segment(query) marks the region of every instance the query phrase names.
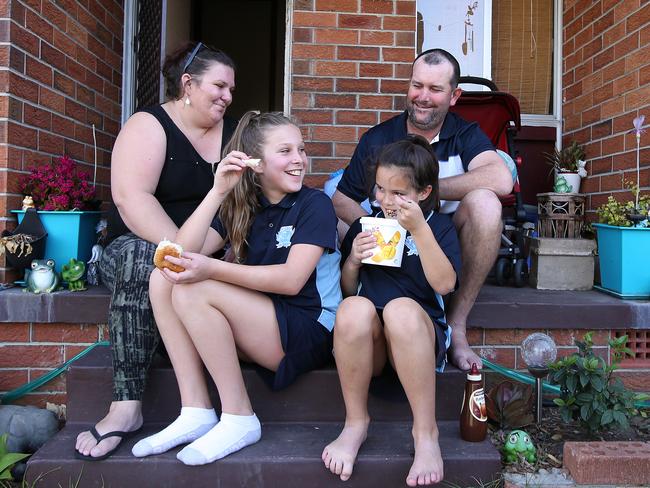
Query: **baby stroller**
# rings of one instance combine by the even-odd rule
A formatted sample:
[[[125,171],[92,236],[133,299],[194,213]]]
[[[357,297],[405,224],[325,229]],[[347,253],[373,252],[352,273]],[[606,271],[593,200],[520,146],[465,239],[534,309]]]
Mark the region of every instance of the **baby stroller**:
[[[498,285],[505,285],[512,279],[517,287],[524,286],[528,281],[528,272],[527,253],[524,237],[532,232],[534,225],[526,221],[526,215],[520,190],[517,167],[522,164],[522,159],[514,149],[513,140],[514,136],[521,128],[520,109],[518,100],[510,94],[498,91],[497,87],[491,80],[470,76],[460,78],[460,83],[471,83],[488,87],[491,91],[464,91],[451,110],[467,121],[475,121],[491,140],[497,150],[511,170],[514,182],[513,193],[501,199],[504,211],[504,231],[501,237],[501,245],[495,265],[491,273]]]

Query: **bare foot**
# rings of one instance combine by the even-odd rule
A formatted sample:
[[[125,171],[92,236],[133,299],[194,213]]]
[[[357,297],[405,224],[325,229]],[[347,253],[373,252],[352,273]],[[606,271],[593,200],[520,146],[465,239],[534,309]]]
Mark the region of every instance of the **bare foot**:
[[[452,338],[450,351],[451,361],[455,366],[462,370],[470,370],[472,363],[476,363],[478,368],[482,369],[482,360],[469,346],[465,333],[458,331],[452,331]]]
[[[420,485],[429,485],[443,481],[443,463],[437,438],[436,437],[422,438],[415,441],[415,454],[414,461],[408,474],[406,480],[407,485],[412,487]]]
[[[325,466],[334,474],[339,475],[341,480],[345,481],[349,479],[352,473],[358,450],[366,439],[369,420],[356,423],[346,423],[338,438],[324,448],[322,456]]]
[[[118,401],[111,404],[108,414],[96,424],[96,430],[101,435],[114,431],[123,431],[128,432],[136,430],[142,425],[143,421],[141,411],[141,401]],[[110,437],[98,443],[89,431],[83,431],[77,437],[75,448],[78,452],[86,456],[99,457],[108,452],[118,445],[121,441],[121,437]]]

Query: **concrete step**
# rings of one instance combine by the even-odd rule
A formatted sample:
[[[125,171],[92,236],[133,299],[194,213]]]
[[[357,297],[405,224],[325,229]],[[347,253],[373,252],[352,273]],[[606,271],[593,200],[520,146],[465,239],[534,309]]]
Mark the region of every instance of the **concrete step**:
[[[284,390],[272,392],[255,369],[249,366],[243,368],[244,378],[255,412],[262,421],[307,422],[338,422],[344,420],[345,412],[338,376],[335,367],[331,366],[302,375],[294,384]],[[89,354],[72,365],[67,378],[68,406],[68,422],[95,422],[105,415],[112,398],[112,371],[109,347],[98,347]],[[152,367],[147,391],[143,400],[143,414],[147,422],[168,423],[175,419],[180,409],[180,400],[176,380],[171,366],[163,364]],[[380,421],[411,421],[411,412],[403,391],[394,373],[373,379],[370,390],[369,409],[372,419]],[[444,373],[437,375],[437,398],[436,415],[438,420],[458,420],[461,407],[465,374],[449,365]],[[215,408],[220,410],[216,388],[210,382],[210,389]]]
[[[132,456],[130,450],[136,441],[162,428],[161,424],[147,424],[138,438],[126,440],[112,457],[102,462],[86,462],[75,459],[73,451],[76,435],[93,424],[68,422],[65,428],[37,452],[29,461],[26,478],[30,486],[39,475],[45,476],[39,486],[122,487],[177,487],[181,486],[204,487],[330,487],[342,483],[324,467],[321,458],[323,447],[339,434],[342,424],[335,422],[303,422],[264,422],[262,440],[254,445],[209,465],[197,467],[185,466],[175,458],[178,448],[162,455],[139,459]],[[410,422],[372,422],[366,443],[362,446],[352,478],[345,483],[345,487],[405,487],[405,479],[413,460],[413,448]],[[501,468],[500,456],[488,440],[481,443],[468,443],[460,439],[457,421],[442,421],[438,423],[445,473],[445,481],[463,486],[476,486],[476,480],[489,481],[499,477]]]

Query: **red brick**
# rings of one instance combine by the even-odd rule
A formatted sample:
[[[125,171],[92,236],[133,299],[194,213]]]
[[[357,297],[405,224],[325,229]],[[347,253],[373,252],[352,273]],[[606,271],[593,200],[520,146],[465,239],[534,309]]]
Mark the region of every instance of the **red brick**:
[[[336,117],[336,124],[347,125],[367,125],[371,126],[377,124],[377,115],[375,111],[348,111],[342,110],[337,112]]]
[[[323,157],[327,157],[332,156],[332,142],[317,142],[309,141],[305,143],[305,150],[309,158],[318,156]]]
[[[314,31],[315,43],[320,44],[335,44],[339,45],[344,44],[350,44],[354,45],[358,44],[358,40],[359,36],[358,31],[346,29],[315,29]]]
[[[359,15],[339,14],[338,19],[338,27],[348,28],[369,29],[381,29],[381,17],[373,15]]]
[[[466,330],[466,337],[470,346],[479,346],[484,344],[483,338],[484,336],[484,330],[482,329],[471,328]]]
[[[402,1],[398,0],[396,4],[396,9],[395,13],[399,15],[409,15],[416,16],[416,2],[411,0],[406,1]]]
[[[331,92],[333,91],[333,78],[307,77],[293,76],[293,89],[297,91],[308,91]]]
[[[377,77],[382,78],[389,77],[393,76],[393,65],[388,63],[359,63],[359,77]]]
[[[641,392],[645,392],[650,391],[650,365],[648,360],[638,360],[639,368],[641,368],[632,370],[635,366],[635,359],[630,360],[628,359],[622,363],[626,369],[624,370],[617,370],[614,374],[621,379],[626,387],[634,391]]]
[[[407,16],[383,16],[383,30],[394,30],[411,31],[415,31],[416,21],[415,17]]]
[[[61,323],[50,323],[46,324],[34,324],[32,332],[32,342],[76,343],[95,343],[98,339],[98,329],[96,325],[63,324]]]
[[[356,141],[356,130],[352,127],[330,126],[317,126],[313,128],[313,139],[319,141],[340,141],[345,142],[352,141]]]
[[[316,94],[314,101],[314,106],[321,108],[327,107],[338,108],[355,108],[355,103],[356,97],[353,95],[324,95]]]
[[[379,61],[379,48],[375,47],[360,47],[338,46],[337,51],[337,58],[340,60],[354,60]]]
[[[320,61],[316,61],[314,67],[314,74],[318,76],[356,76],[356,68],[357,64],[353,62],[340,62]]]
[[[350,12],[357,12],[357,0],[315,0],[315,10],[320,11]]]
[[[49,130],[52,126],[52,116],[51,112],[42,109],[28,104],[24,104],[24,122],[29,125],[35,126],[42,129],[47,129]]]
[[[303,44],[297,44],[293,46],[292,54],[295,59],[334,59],[335,50],[335,46],[308,45]]]
[[[329,179],[329,172],[326,174],[315,175],[313,174],[305,176],[305,184],[310,187],[315,188],[323,188],[324,183]]]
[[[0,372],[0,391],[7,391],[12,390],[21,386],[29,381],[28,369],[15,370],[7,369],[2,369]]]
[[[65,404],[67,400],[67,397],[65,393],[30,393],[16,400],[13,404],[22,405],[31,405],[40,408],[44,408],[48,402],[58,404]]]
[[[7,126],[7,139],[8,143],[23,147],[34,149],[37,149],[37,131],[19,124],[16,124],[10,121]]]
[[[340,169],[344,166],[340,161],[336,160],[328,159],[313,159],[311,168],[312,172],[317,173],[325,173],[328,175],[335,171]],[[320,183],[318,187],[322,187],[322,183]]]
[[[293,110],[292,115],[298,120],[300,124],[331,124],[333,121],[333,115],[331,110]]]
[[[293,15],[293,23],[295,27],[336,27],[336,14],[331,13],[313,12],[306,12],[296,11]]]
[[[340,78],[336,80],[336,91],[340,93],[377,93],[378,83],[376,79],[348,79]]]
[[[359,109],[391,109],[393,104],[392,97],[388,96],[378,95],[360,95],[359,98]]]
[[[27,30],[14,23],[10,24],[10,34],[12,42],[19,47],[33,55],[38,57],[39,49],[39,38]]]
[[[66,393],[66,374],[60,374],[50,380],[40,387],[34,390],[36,392],[48,393],[57,392]],[[30,369],[30,381],[33,381],[43,376],[51,371],[51,369]]]
[[[416,37],[414,32],[395,32],[395,46],[400,47],[408,47],[415,48]]]
[[[513,345],[520,346],[524,339],[534,332],[545,332],[540,329],[485,329],[484,341],[486,345]]]
[[[563,457],[564,465],[570,472],[574,480],[580,484],[586,484],[645,485],[650,484],[650,442],[613,442],[565,442],[563,450]]]
[[[361,0],[361,12],[368,13],[377,13],[390,14],[394,13],[394,0]]]
[[[488,344],[483,346],[476,346],[471,348],[481,357],[487,359],[490,361],[509,368],[514,368],[516,365],[516,349],[513,347],[490,347]]]
[[[414,57],[413,50],[410,48],[382,48],[382,55],[383,61],[388,62],[408,62],[412,61]]]
[[[29,342],[29,324],[25,323],[5,323],[0,325],[0,342]]]
[[[356,143],[352,143],[336,142],[335,145],[334,156],[338,158],[344,158],[349,159],[352,155],[357,145]]]
[[[369,45],[390,46],[394,45],[394,35],[392,32],[374,31],[360,31],[360,45]]]
[[[31,77],[44,84],[51,86],[53,81],[53,72],[52,68],[44,64],[29,56],[27,56],[25,70],[27,76]]]
[[[30,345],[12,346],[0,345],[0,367],[11,367],[15,368],[24,367],[51,367],[61,363],[63,359],[63,346],[52,346]]]

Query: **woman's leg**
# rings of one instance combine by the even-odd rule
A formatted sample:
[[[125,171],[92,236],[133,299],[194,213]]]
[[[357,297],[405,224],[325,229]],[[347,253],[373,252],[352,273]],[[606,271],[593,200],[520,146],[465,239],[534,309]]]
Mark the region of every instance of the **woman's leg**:
[[[172,303],[200,356],[211,375],[218,390],[222,406],[222,421],[208,433],[182,450],[177,457],[186,464],[205,464],[221,458],[259,440],[261,433],[259,421],[254,414],[244,383],[238,356],[238,350],[253,361],[270,370],[276,370],[284,356],[273,302],[264,294],[222,282],[208,280],[203,282],[174,286],[172,294]]]
[[[209,431],[219,421],[211,404],[204,375],[203,364],[189,336],[172,305],[172,284],[157,269],[152,272],[149,285],[149,294],[156,323],[172,364],[179,388],[181,399],[181,414],[173,423],[163,430],[138,442],[132,449],[133,454],[138,457],[161,453],[179,445],[194,441]]]
[[[346,409],[345,425],[338,438],[325,447],[322,456],[325,466],[344,481],[350,478],[359,448],[365,440],[370,419],[367,408],[368,392],[371,377],[380,373],[386,361],[386,346],[381,324],[374,305],[368,299],[356,296],[345,299],[338,308],[334,330],[334,353]]]
[[[127,234],[118,238],[105,248],[99,267],[102,283],[112,291],[108,322],[112,346],[114,379],[114,389],[113,400],[107,415],[96,424],[95,428],[100,435],[113,431],[122,431],[127,432],[136,430],[142,425],[141,399],[145,386],[147,373],[159,340],[149,301],[148,292],[149,276],[153,268],[152,264],[155,246],[131,234]],[[76,450],[82,454],[96,457],[101,456],[114,449],[122,439],[118,437],[110,437],[98,443],[89,431],[84,431],[77,437]]]
[[[443,479],[443,463],[438,442],[438,430],[435,417],[435,372],[436,360],[435,347],[436,343],[435,328],[430,318],[418,303],[409,298],[398,298],[388,303],[383,312],[384,326],[390,359],[395,368],[406,394],[413,413],[414,421],[412,433],[415,447],[415,458],[406,480],[408,486],[412,486],[437,483]]]

